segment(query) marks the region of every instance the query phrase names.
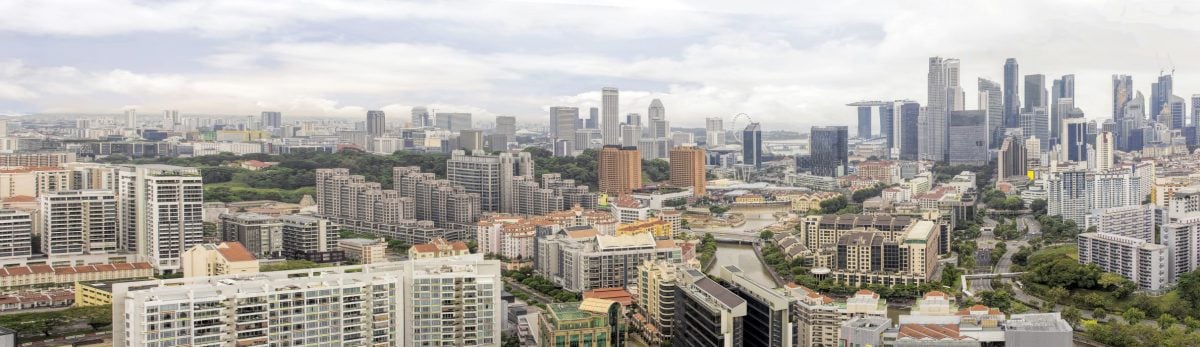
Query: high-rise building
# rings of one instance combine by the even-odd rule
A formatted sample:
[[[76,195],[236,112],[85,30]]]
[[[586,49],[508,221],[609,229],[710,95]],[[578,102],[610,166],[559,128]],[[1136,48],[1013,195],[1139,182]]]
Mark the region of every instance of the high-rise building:
[[[282,223],[283,253],[288,259],[302,259],[317,262],[326,262],[339,261],[343,259],[342,253],[338,250],[339,230],[328,220],[316,216],[298,215],[288,215],[280,217]]]
[[[553,139],[565,139],[573,141],[576,128],[576,124],[579,117],[579,109],[576,107],[565,107],[558,106],[554,107],[550,107],[550,137]]]
[[[1049,135],[1052,142],[1056,143],[1060,143],[1065,135],[1063,132],[1068,114],[1075,110],[1073,98],[1059,98],[1054,100],[1054,102],[1050,110],[1050,117],[1049,121],[1050,127]]]
[[[642,129],[639,125],[623,124],[621,127],[621,142],[624,147],[636,147],[641,144],[642,136]]]
[[[1019,119],[1021,104],[1019,89],[1020,83],[1019,65],[1015,58],[1008,58],[1004,65],[1003,91],[1004,95],[1004,113],[1005,127],[1010,128],[1019,127]]]
[[[1024,75],[1024,103],[1023,112],[1027,112],[1039,107],[1044,109],[1048,109],[1050,105],[1047,99],[1047,93],[1045,75],[1040,74]]]
[[[589,118],[585,121],[583,129],[600,129],[600,113],[599,108],[595,107],[589,107]]]
[[[669,156],[670,172],[670,185],[678,187],[693,187],[693,196],[702,197],[706,195],[706,175],[705,166],[706,156],[704,148],[689,146],[680,146],[672,149]]]
[[[516,122],[515,117],[511,116],[496,116],[495,120],[496,124],[496,127],[493,134],[503,135],[510,139],[515,139],[516,128],[515,123]]]
[[[1096,137],[1096,142],[1095,146],[1096,154],[1096,161],[1095,166],[1098,171],[1107,171],[1113,167],[1114,155],[1114,149],[1115,141],[1113,133],[1108,131],[1101,131]]]
[[[675,297],[676,281],[680,266],[666,261],[647,261],[638,266],[639,278],[638,285],[631,287],[634,289],[632,295],[639,313],[653,326],[658,333],[654,338],[659,341],[648,341],[653,343],[672,338],[675,315]]]
[[[621,130],[619,118],[619,93],[618,88],[606,87],[602,89],[602,100],[601,104],[602,108],[602,117],[601,121],[603,141],[604,145],[621,145]]]
[[[430,113],[426,107],[420,106],[416,106],[411,109],[411,127],[418,128],[424,127],[433,126]]]
[[[640,154],[636,147],[626,147],[606,145],[600,151],[598,155],[598,179],[599,191],[612,197],[617,197],[629,194],[635,189],[640,188],[642,171]]]
[[[1003,96],[1001,85],[993,81],[979,77],[978,82],[979,99],[978,101],[979,109],[985,111],[985,117],[987,133],[986,139],[988,149],[993,149],[998,147],[1003,136],[1004,122],[1004,113]]]
[[[706,118],[705,139],[706,145],[711,148],[722,146],[725,144],[725,130],[723,126],[723,119],[716,117]]]
[[[652,100],[647,113],[648,120],[647,123],[649,137],[657,139],[669,137],[670,130],[666,118],[666,113],[665,108],[660,100],[656,98]]]
[[[927,84],[928,98],[923,123],[918,128],[923,132],[920,139],[921,159],[941,162],[946,160],[947,136],[951,98],[949,94],[949,77],[947,71],[950,59],[944,59],[940,57],[930,57]]]
[[[1152,243],[1142,239],[1100,232],[1081,233],[1077,238],[1079,259],[1080,264],[1095,264],[1105,272],[1115,273],[1136,283],[1140,289],[1155,292],[1161,291],[1167,287],[1169,278],[1169,250],[1166,246]]]
[[[898,126],[896,127],[898,154],[900,160],[914,161],[919,159],[920,130],[919,127],[919,120],[922,109],[918,103],[914,102],[907,102],[900,104],[899,109]]]
[[[744,346],[744,325],[748,312],[747,302],[743,299],[697,270],[689,267],[681,267],[678,272],[674,296],[675,302],[675,320],[673,323],[672,346]]]
[[[1128,75],[1120,75],[1114,74],[1112,77],[1112,114],[1115,122],[1120,125],[1121,119],[1125,118],[1124,112],[1128,103],[1132,100],[1134,92],[1132,81],[1132,77]]]
[[[261,115],[261,123],[264,128],[279,128],[282,124],[281,113],[276,111],[264,111]]]
[[[513,177],[527,177],[532,179],[534,172],[532,156],[527,151],[515,154],[509,153],[501,153],[497,155],[490,155],[480,152],[453,151],[451,159],[446,162],[446,177],[453,185],[463,187],[466,192],[480,195],[481,210],[487,212],[512,212],[513,196]]]
[[[113,253],[119,250],[118,202],[113,190],[76,190],[48,193],[38,196],[40,227],[42,231],[41,240],[41,252],[48,256]]]
[[[960,60],[952,58],[946,58],[944,62],[946,70],[945,74],[947,89],[947,111],[958,111],[965,110],[965,93],[960,83]]]
[[[987,149],[987,139],[989,135],[987,131],[987,110],[971,110],[969,111],[952,111],[949,126],[947,162],[953,165],[982,165],[988,162]]]
[[[1186,121],[1186,100],[1176,95],[1169,95],[1165,109],[1166,113],[1170,114],[1170,121],[1159,121],[1165,124],[1171,129],[1183,129]]]
[[[810,135],[810,147],[812,167],[812,174],[820,176],[833,177],[839,177],[847,174],[848,167],[848,130],[846,126],[825,126],[823,127],[812,127]]]
[[[228,241],[237,241],[247,248],[256,258],[280,258],[283,254],[283,225],[278,218],[256,213],[242,212],[240,213],[224,213],[220,215],[222,239]]]
[[[1085,230],[1094,227],[1097,232],[1135,238],[1151,243],[1155,243],[1156,208],[1152,205],[1131,205],[1129,206],[1114,207],[1102,209],[1093,209],[1087,219],[1087,224],[1081,228]]]
[[[569,291],[579,292],[601,288],[624,287],[637,283],[637,267],[647,260],[662,260],[677,264],[682,262],[682,251],[678,245],[668,242],[658,243],[651,233],[643,233],[617,236],[597,235],[594,231],[580,236],[564,233],[538,237],[535,266],[537,272]]]
[[[115,317],[127,317],[122,324],[114,324],[114,346],[191,345],[273,345],[307,346],[343,345],[399,346],[499,346],[502,315],[500,264],[495,260],[484,260],[481,254],[456,257],[390,263],[262,273],[118,283],[112,290]]]
[[[174,273],[181,269],[180,257],[183,252],[195,245],[202,243],[204,235],[203,218],[203,189],[199,169],[165,165],[139,165],[122,168],[119,174],[118,194],[120,206],[120,225],[126,250],[145,257],[159,273]]]
[[[1167,74],[1165,75],[1160,75],[1155,83],[1152,83],[1151,92],[1150,108],[1149,108],[1151,119],[1158,121],[1157,117],[1161,114],[1162,110],[1168,107],[1167,105],[1170,101],[1170,98],[1173,94],[1173,74]]]
[[[760,123],[750,123],[743,131],[742,146],[743,164],[757,168],[761,168],[762,164],[762,132]]]
[[[1200,128],[1200,94],[1193,94],[1191,97],[1192,111],[1190,121],[1190,125]]]
[[[32,239],[33,221],[30,213],[14,210],[0,209],[0,258],[9,258],[28,257],[32,255]]]
[[[880,130],[879,135],[886,139],[886,148],[890,151],[896,148],[895,123],[896,123],[896,102],[890,102],[879,105],[879,114]]]
[[[856,134],[859,138],[868,139],[872,137],[872,106],[857,106],[858,123],[857,132]]]
[[[1001,144],[998,154],[997,166],[998,168],[998,179],[1003,180],[1012,177],[1025,177],[1027,165],[1027,154],[1024,142],[1020,137],[1012,136],[1007,136]]]
[[[790,347],[794,345],[794,324],[792,312],[792,304],[796,300],[785,292],[772,287],[767,287],[750,278],[739,268],[735,266],[724,266],[720,271],[722,280],[726,281],[731,292],[746,301],[747,313],[743,321],[743,341],[745,346]]]
[[[472,113],[438,113],[435,115],[436,127],[442,129],[452,131],[459,131],[472,128]]]
[[[124,111],[125,119],[126,119],[125,124],[126,128],[137,128],[137,122],[136,117],[137,119],[136,109],[127,109]]]
[[[464,129],[459,132],[458,141],[458,148],[465,151],[475,151],[484,149],[484,137],[483,130],[477,129]]]
[[[17,167],[58,167],[68,163],[74,163],[77,159],[76,153],[72,152],[24,152],[20,153],[0,153],[0,166]]]
[[[836,244],[836,255],[832,264],[830,276],[834,281],[854,286],[863,286],[870,283],[881,284],[919,284],[930,280],[936,268],[940,244],[940,227],[931,221],[917,221],[898,233],[890,232],[851,232],[838,238]]]
[[[384,111],[372,110],[367,112],[366,131],[369,136],[382,137],[386,130],[386,121]]]
[[[1087,123],[1085,119],[1081,118],[1067,119],[1063,126],[1062,148],[1066,160],[1078,162],[1085,162],[1088,158]]]
[[[1048,115],[1045,108],[1038,107],[1031,110],[1027,109],[1023,109],[1020,115],[1020,127],[1023,133],[1026,137],[1030,137],[1038,139],[1041,148],[1028,148],[1028,150],[1033,151],[1043,152],[1049,149],[1051,143],[1049,137],[1049,122]]]
[[[624,346],[625,331],[623,329],[621,305],[615,301],[595,298],[589,298],[579,302],[554,303],[547,306],[541,317],[539,336],[544,345],[608,346]]]

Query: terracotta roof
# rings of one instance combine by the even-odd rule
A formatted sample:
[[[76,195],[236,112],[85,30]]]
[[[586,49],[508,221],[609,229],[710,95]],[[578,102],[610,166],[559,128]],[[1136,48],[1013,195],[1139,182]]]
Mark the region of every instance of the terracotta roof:
[[[32,202],[36,201],[36,198],[32,196],[22,195],[18,195],[7,198],[4,199],[3,202]]]
[[[438,251],[437,247],[432,244],[417,244],[410,247],[416,252],[423,253],[434,253]]]
[[[226,261],[235,262],[248,261],[252,261],[256,260],[255,256],[239,242],[233,241],[227,241],[229,242],[224,242],[217,246],[217,250]]]
[[[597,236],[598,232],[594,229],[588,229],[584,230],[566,231],[567,235],[572,238],[584,238]]]
[[[582,297],[584,299],[594,298],[597,299],[602,299],[615,301],[619,303],[623,306],[627,306],[631,305],[633,301],[632,296],[629,292],[621,288],[599,288],[594,290],[583,292]]]
[[[944,340],[960,340],[964,339],[959,332],[959,326],[956,324],[901,324],[898,335],[901,338],[921,339]]]

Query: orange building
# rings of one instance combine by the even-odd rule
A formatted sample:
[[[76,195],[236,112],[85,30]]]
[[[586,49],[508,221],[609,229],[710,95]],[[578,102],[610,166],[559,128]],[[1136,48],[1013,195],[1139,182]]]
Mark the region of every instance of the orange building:
[[[642,171],[640,154],[636,147],[625,147],[613,145],[607,145],[602,148],[598,155],[598,182],[600,192],[613,197],[617,197],[632,193],[633,190],[642,187],[641,175]]]
[[[681,146],[672,149],[669,154],[670,170],[670,185],[677,187],[692,187],[694,195],[698,197],[706,194],[705,150],[699,147]]]

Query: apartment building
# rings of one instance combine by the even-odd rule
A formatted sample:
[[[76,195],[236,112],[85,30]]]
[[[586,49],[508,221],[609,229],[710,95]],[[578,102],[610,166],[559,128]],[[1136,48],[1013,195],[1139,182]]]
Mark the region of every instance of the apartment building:
[[[119,229],[119,214],[117,196],[110,190],[77,190],[43,194],[38,197],[39,215],[39,228],[41,232],[41,253],[50,256],[114,253],[120,249],[118,241]]]
[[[397,189],[384,190],[379,183],[366,181],[362,175],[350,175],[348,168],[317,169],[316,176],[318,214],[345,229],[388,237],[411,244],[424,243],[439,237],[451,240],[464,240],[470,237],[467,232],[478,218],[480,212],[478,195],[466,193],[461,187],[454,187],[448,180],[438,180],[433,174],[423,173],[417,167],[399,167],[393,169],[393,184]]]
[[[184,251],[203,242],[203,195],[202,180],[198,169],[165,165],[138,165],[123,167],[119,173],[118,196],[120,215],[120,225],[126,250],[146,257],[159,273],[174,273],[181,270],[181,256]]]
[[[233,242],[223,242],[219,244],[199,244],[184,252],[182,256],[183,266],[183,274],[185,278],[236,274],[251,274],[259,272],[260,264],[254,254],[240,243],[233,240]]]
[[[725,347],[746,346],[744,338],[744,323],[747,318],[748,307],[746,301],[728,289],[709,278],[698,270],[688,267],[681,267],[678,274],[674,296],[675,302],[675,317],[671,341],[674,346],[718,346]]]
[[[29,257],[32,253],[32,235],[33,221],[30,213],[13,210],[6,210],[0,209],[0,258],[14,258]]]
[[[239,242],[258,258],[280,258],[283,254],[283,223],[277,218],[255,213],[241,212],[243,213],[225,213],[220,215],[222,240]]]
[[[1080,264],[1096,264],[1104,271],[1118,274],[1138,284],[1139,289],[1157,292],[1165,289],[1168,285],[1170,277],[1169,272],[1169,252],[1167,246],[1152,243],[1139,238],[1101,232],[1079,234],[1077,238],[1079,258]]]
[[[802,286],[790,284],[785,287],[788,292],[795,300],[792,312],[796,327],[795,346],[838,346],[842,323],[857,317],[887,317],[887,302],[875,293],[868,290],[859,290],[851,298],[844,300],[837,300]]]
[[[691,187],[695,197],[702,197],[706,195],[706,185],[707,181],[705,168],[706,158],[705,150],[703,148],[691,146],[682,146],[671,149],[669,153],[670,185],[677,187]]]
[[[409,259],[424,259],[457,256],[471,254],[467,244],[461,241],[453,241],[453,242],[438,238],[429,243],[413,245],[408,250]]]
[[[637,283],[633,288],[632,295],[639,312],[646,322],[632,322],[636,324],[643,323],[653,328],[644,334],[651,343],[659,342],[672,337],[675,317],[675,295],[678,273],[680,266],[663,260],[647,260],[637,267],[639,274]]]
[[[301,215],[288,215],[280,217],[282,228],[282,239],[283,255],[290,259],[300,259],[318,262],[328,262],[341,261],[344,257],[342,252],[338,249],[338,242],[340,238],[337,227],[329,220],[313,216]]]
[[[883,233],[873,232],[852,232],[841,237],[837,243],[830,276],[833,280],[849,285],[862,286],[869,284],[878,284],[890,286],[900,284],[920,284],[930,280],[937,265],[938,226],[931,221],[920,221],[907,228],[899,237],[891,238]]]
[[[581,237],[574,237],[565,232],[538,238],[535,269],[541,274],[567,290],[579,292],[601,288],[626,287],[637,282],[637,268],[644,260],[665,260],[675,263],[682,263],[682,249],[671,240],[657,241],[648,233],[623,236],[615,236],[586,234]]]
[[[597,157],[599,189],[601,193],[614,197],[629,194],[642,186],[641,156],[636,146],[629,146],[625,147],[614,145],[607,145],[602,147]]]
[[[26,153],[14,153],[0,154],[0,167],[58,167],[66,163],[76,162],[76,154],[72,152],[32,152]]]
[[[515,213],[513,208],[514,190],[514,178],[524,177],[532,180],[534,173],[534,166],[531,154],[526,152],[512,153],[501,153],[497,155],[489,155],[483,151],[474,151],[470,153],[460,150],[452,151],[451,157],[446,163],[446,177],[453,185],[462,187],[468,193],[480,195],[480,209],[485,212],[492,212]]]

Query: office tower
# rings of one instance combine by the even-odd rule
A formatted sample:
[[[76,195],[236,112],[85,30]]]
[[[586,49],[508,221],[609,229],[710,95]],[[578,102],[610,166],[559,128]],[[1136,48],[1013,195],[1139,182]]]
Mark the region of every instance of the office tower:
[[[579,302],[555,303],[548,305],[542,314],[538,333],[541,341],[545,341],[545,345],[557,345],[561,341],[564,346],[570,345],[587,346],[625,346],[624,340],[625,336],[621,304],[615,301],[595,298],[589,298]]]
[[[919,146],[920,142],[919,135],[920,134],[919,123],[921,108],[919,104],[915,102],[906,102],[899,105],[899,124],[896,129],[898,152],[898,159],[903,160],[914,161],[919,159]]]
[[[1024,76],[1024,86],[1025,88],[1023,113],[1038,107],[1048,109],[1050,105],[1047,99],[1047,95],[1045,75],[1038,74]]]
[[[281,113],[276,111],[264,111],[261,115],[262,126],[266,128],[279,128],[282,124]]]
[[[342,254],[338,249],[338,243],[339,237],[338,228],[328,220],[313,216],[298,215],[288,215],[280,217],[282,224],[283,252],[284,256],[290,259],[300,259],[318,262],[328,262],[339,261],[343,258]]]
[[[1030,137],[1038,139],[1040,146],[1039,148],[1027,148],[1031,151],[1044,152],[1050,147],[1048,116],[1045,108],[1038,107],[1031,110],[1023,109],[1020,115],[1020,127],[1023,133],[1026,137]]]
[[[670,135],[670,144],[673,146],[679,146],[695,144],[696,142],[694,133],[689,132],[672,132]]]
[[[1085,162],[1088,158],[1087,127],[1087,121],[1081,118],[1074,118],[1072,119],[1067,119],[1063,127],[1064,135],[1062,139],[1062,145],[1066,160],[1077,162]]]
[[[647,125],[649,134],[651,138],[664,138],[669,136],[670,130],[667,126],[665,108],[660,100],[656,98],[652,100],[647,113],[648,120]]]
[[[511,116],[496,116],[495,120],[496,126],[494,134],[506,136],[509,139],[515,139],[516,126],[515,125],[515,117]]]
[[[175,128],[179,123],[179,110],[164,110],[163,125],[164,129],[171,130],[175,130]],[[4,126],[0,127],[0,135],[7,133],[6,121]]]
[[[1060,79],[1056,79],[1052,81],[1050,93],[1051,129],[1051,138],[1056,139],[1060,139],[1063,135],[1059,132],[1064,119],[1070,118],[1069,114],[1075,110],[1074,94],[1075,86],[1075,75],[1063,75]]]
[[[946,70],[947,100],[948,105],[947,111],[958,111],[965,110],[965,93],[960,83],[960,62],[958,59],[948,58],[944,60]]]
[[[594,149],[599,149],[602,145],[602,134],[600,129],[581,129],[576,131],[575,136],[574,145],[577,150]]]
[[[622,146],[629,147],[638,147],[641,143],[642,130],[639,125],[623,124],[621,126],[621,140]]]
[[[1158,121],[1158,117],[1170,101],[1170,98],[1173,94],[1173,77],[1170,73],[1166,75],[1160,75],[1155,83],[1152,83],[1151,89],[1150,112],[1150,116],[1154,120]]]
[[[509,153],[501,153],[497,155],[490,155],[480,152],[468,152],[459,150],[452,153],[451,159],[446,162],[446,177],[453,185],[462,187],[468,193],[478,194],[480,198],[480,207],[483,212],[512,212],[513,186],[513,177],[533,177],[533,161],[530,153],[524,152],[515,154]]]
[[[598,156],[598,179],[599,191],[612,197],[617,197],[629,194],[635,189],[641,188],[642,172],[640,154],[636,147],[626,147],[607,145],[600,149]]]
[[[1003,91],[1004,97],[1004,123],[1006,128],[1013,128],[1019,126],[1019,117],[1021,105],[1020,94],[1019,95],[1020,81],[1019,66],[1015,58],[1008,58],[1004,65]]]
[[[743,131],[742,146],[743,164],[753,166],[756,168],[761,168],[762,162],[762,133],[760,123],[750,123]]]
[[[895,127],[896,115],[895,117],[896,106],[896,102],[887,102],[879,106],[879,113],[880,131],[879,135],[886,140],[886,148],[890,151],[896,147]]]
[[[41,235],[41,253],[50,256],[113,253],[119,251],[118,236],[118,201],[112,190],[75,190],[49,193],[38,196],[38,200]]]
[[[484,141],[483,130],[477,129],[465,129],[460,131],[458,138],[459,149],[469,151],[484,150]]]
[[[255,213],[241,212],[243,213],[224,213],[220,215],[222,239],[226,241],[235,241],[240,243],[245,247],[257,258],[267,259],[283,257],[283,226],[278,218]]]
[[[123,167],[119,173],[118,199],[120,204],[120,223],[126,250],[145,257],[155,268],[157,273],[173,273],[181,270],[180,257],[183,252],[195,245],[203,242],[203,189],[199,169],[165,165],[138,165]]]
[[[576,107],[550,107],[550,132],[549,136],[553,139],[562,139],[573,140],[574,134],[576,130],[576,124],[579,117],[579,109]]]
[[[868,139],[872,137],[872,121],[872,106],[859,106],[857,108],[858,120],[857,137],[864,139]]]
[[[1060,98],[1055,100],[1052,108],[1049,122],[1050,126],[1049,136],[1052,141],[1061,141],[1063,136],[1062,131],[1065,125],[1066,116],[1074,110],[1074,101],[1070,98]]]
[[[381,137],[386,131],[386,123],[384,111],[372,110],[367,112],[366,130],[367,136]]]
[[[595,107],[589,107],[589,116],[587,120],[586,118],[584,129],[599,129],[600,119],[600,113],[599,108]]]
[[[1143,94],[1139,92],[1135,92],[1135,97],[1125,104],[1125,108],[1122,113],[1123,117],[1117,125],[1119,130],[1115,133],[1118,148],[1124,151],[1137,151],[1141,150],[1143,145],[1142,132],[1146,120],[1145,109],[1145,99]]]
[[[729,347],[746,345],[743,338],[744,326],[748,311],[747,302],[743,299],[697,270],[689,267],[680,267],[674,295],[675,303],[675,319],[673,323],[672,346],[720,346]]]
[[[702,197],[706,195],[706,185],[705,166],[706,154],[703,148],[688,146],[680,146],[672,149],[669,156],[670,172],[670,185],[677,187],[693,187],[693,196]]]
[[[946,160],[947,134],[950,102],[948,84],[947,68],[949,59],[944,60],[939,57],[930,57],[927,84],[928,98],[924,118],[924,123],[919,128],[922,133],[919,144],[921,148],[920,159],[942,162]]]
[[[472,128],[472,113],[436,113],[436,127],[446,130],[453,131],[459,131]]]
[[[812,127],[810,135],[810,147],[813,175],[829,177],[839,177],[847,174],[848,164],[848,130],[846,126],[826,126],[824,127]]]
[[[423,127],[432,126],[431,118],[429,110],[425,107],[421,106],[416,106],[411,109],[411,127],[415,128],[419,128]]]
[[[711,148],[725,145],[725,130],[723,127],[723,119],[716,117],[706,118],[705,139],[706,145]]]
[[[1121,119],[1125,117],[1124,112],[1127,104],[1132,100],[1134,92],[1132,81],[1132,77],[1128,75],[1120,75],[1114,74],[1112,77],[1112,112],[1114,121],[1119,125]]]
[[[33,221],[30,213],[14,210],[0,209],[0,258],[7,258],[28,257],[32,255],[32,239]]]
[[[746,302],[747,312],[743,322],[743,343],[748,346],[791,347],[794,342],[794,325],[792,311],[793,298],[784,291],[765,286],[748,277],[742,270],[735,266],[724,266],[720,271],[722,280],[726,282],[730,291]]]
[[[1027,164],[1027,154],[1024,142],[1020,137],[1014,136],[1007,136],[1004,140],[999,148],[997,165],[998,169],[998,179],[1003,180],[1012,177],[1025,177]]]
[[[1186,100],[1180,97],[1174,95],[1170,95],[1166,107],[1166,113],[1170,113],[1170,121],[1162,122],[1167,125],[1168,125],[1170,129],[1183,129],[1186,121]]]
[[[949,126],[947,161],[953,165],[983,165],[988,163],[987,150],[987,140],[989,136],[987,126],[987,110],[972,110],[970,111],[952,111]]]
[[[663,260],[678,264],[682,262],[681,248],[675,244],[660,246],[651,233],[643,233],[617,236],[589,234],[596,236],[574,237],[565,233],[538,237],[535,266],[537,272],[569,291],[580,292],[601,288],[626,287],[637,282],[637,267],[647,260]]]
[[[625,125],[633,125],[641,127],[642,126],[641,115],[637,113],[628,113],[626,117]]]
[[[602,100],[601,104],[602,108],[602,117],[601,121],[603,140],[603,145],[621,145],[620,141],[621,131],[619,117],[619,92],[617,88],[607,87],[602,88]]]
[[[279,345],[302,346],[346,345],[397,346],[498,346],[502,320],[500,294],[503,289],[498,260],[482,260],[482,254],[459,257],[368,265],[234,275],[119,283],[113,289],[114,316],[127,318],[123,324],[114,324],[114,346],[189,345]]]
[[[1113,133],[1108,131],[1102,131],[1097,135],[1095,148],[1096,152],[1096,162],[1095,166],[1098,171],[1107,171],[1113,167],[1114,155],[1114,149],[1115,141]]]
[[[1003,136],[1004,122],[1004,113],[1003,96],[1001,85],[993,81],[979,77],[978,82],[979,99],[978,101],[979,109],[984,111],[985,115],[987,134],[987,148],[992,149],[998,147]]]
[[[1103,271],[1117,274],[1137,284],[1139,289],[1157,292],[1166,288],[1169,282],[1169,250],[1166,246],[1152,243],[1142,239],[1100,232],[1081,233],[1077,238],[1079,259],[1080,264],[1095,264]]]
[[[124,112],[126,123],[125,121],[126,128],[136,128],[137,126],[136,119],[137,115],[136,114],[136,109],[126,109]]]

